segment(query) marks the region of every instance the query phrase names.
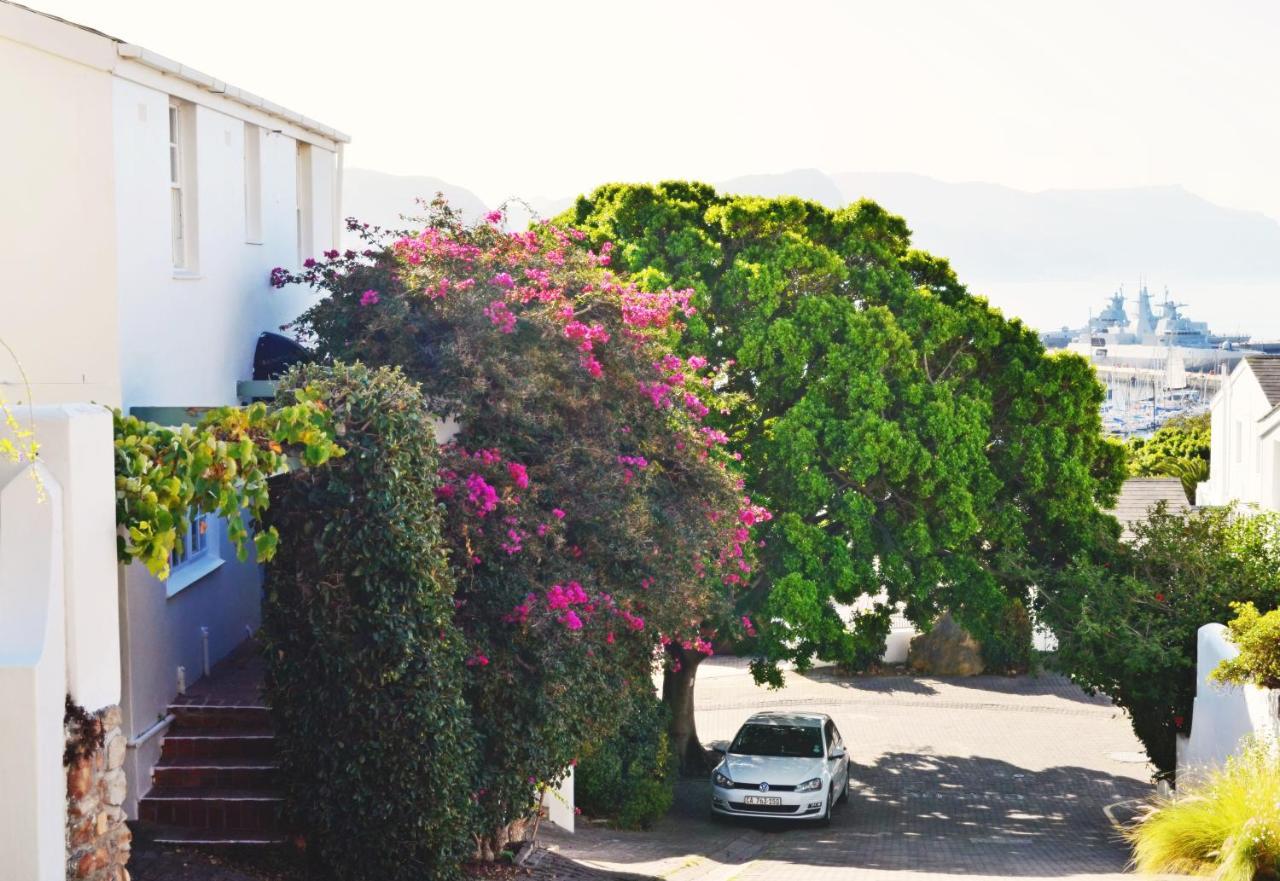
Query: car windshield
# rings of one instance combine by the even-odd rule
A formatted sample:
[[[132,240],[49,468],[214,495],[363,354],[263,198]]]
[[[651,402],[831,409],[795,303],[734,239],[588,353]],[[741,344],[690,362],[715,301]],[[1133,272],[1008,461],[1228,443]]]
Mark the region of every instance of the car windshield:
[[[780,757],[821,757],[823,753],[821,729],[815,726],[759,724],[747,724],[739,732],[728,751],[735,754]]]

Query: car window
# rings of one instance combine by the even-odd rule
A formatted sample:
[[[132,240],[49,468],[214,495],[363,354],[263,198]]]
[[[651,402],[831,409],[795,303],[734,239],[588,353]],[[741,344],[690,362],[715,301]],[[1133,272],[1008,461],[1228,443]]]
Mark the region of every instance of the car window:
[[[780,757],[819,757],[823,756],[822,729],[816,726],[771,725],[762,724],[747,724],[738,733],[729,749],[732,754]]]
[[[828,720],[825,724],[824,728],[828,749],[828,753],[835,748],[836,744],[834,724],[832,721]]]
[[[833,735],[832,744],[837,747],[843,748],[844,744],[842,736],[832,722],[832,733]]]

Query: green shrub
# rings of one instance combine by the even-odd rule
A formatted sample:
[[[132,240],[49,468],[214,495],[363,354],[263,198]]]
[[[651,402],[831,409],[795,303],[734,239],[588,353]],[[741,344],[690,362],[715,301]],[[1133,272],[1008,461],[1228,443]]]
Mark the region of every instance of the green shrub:
[[[1212,674],[1215,680],[1232,684],[1253,684],[1263,688],[1280,688],[1280,609],[1261,614],[1252,602],[1232,604],[1237,616],[1228,625],[1230,639],[1241,651],[1236,658],[1224,660]]]
[[[1280,870],[1280,765],[1273,754],[1257,744],[1201,784],[1187,787],[1175,801],[1159,801],[1153,811],[1127,831],[1134,848],[1134,863],[1141,872],[1212,875],[1219,881],[1248,881],[1256,877],[1275,877]]]
[[[575,779],[576,804],[588,815],[610,819],[619,827],[628,829],[647,828],[667,813],[673,802],[672,778],[675,772],[675,758],[670,746],[667,731],[668,715],[665,706],[652,693],[635,693],[631,698],[626,721],[617,735],[592,747],[580,762]]]
[[[288,816],[306,836],[308,853],[323,876],[349,881],[456,877],[460,860],[469,855],[473,768],[469,712],[461,693],[464,647],[453,625],[453,584],[441,533],[441,513],[435,501],[437,463],[432,426],[417,387],[394,370],[357,366],[301,367],[282,379],[279,394],[286,400],[304,386],[317,391],[347,454],[324,467],[280,478],[269,514],[281,537],[277,556],[267,568],[262,635],[268,663],[267,695],[273,709]]]
[[[1268,512],[1247,515],[1230,508],[1202,509],[1188,514],[1172,513],[1159,506],[1144,523],[1133,526],[1136,540],[1095,561],[1078,561],[1052,577],[1040,594],[1042,617],[1060,640],[1056,661],[1076,682],[1093,691],[1104,693],[1130,714],[1134,730],[1162,775],[1170,775],[1176,766],[1175,735],[1190,728],[1197,684],[1196,655],[1198,632],[1202,625],[1228,617],[1234,602],[1251,601],[1268,610],[1280,606],[1280,515]]]

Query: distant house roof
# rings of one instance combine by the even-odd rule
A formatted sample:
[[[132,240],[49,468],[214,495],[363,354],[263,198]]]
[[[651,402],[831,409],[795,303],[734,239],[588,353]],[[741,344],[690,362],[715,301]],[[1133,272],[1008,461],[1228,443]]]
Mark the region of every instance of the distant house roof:
[[[1130,527],[1147,519],[1152,507],[1163,500],[1170,512],[1179,512],[1192,509],[1180,479],[1169,477],[1135,477],[1127,479],[1123,484],[1114,508],[1107,511],[1119,521],[1122,527],[1122,534],[1125,539],[1132,539],[1134,535]]]
[[[52,15],[11,0],[0,0],[0,5],[33,14],[111,41],[119,58],[130,60],[163,74],[182,80],[208,92],[289,122],[304,130],[341,143],[350,143],[350,136],[332,127],[281,106],[146,49],[96,29]]]
[[[1249,356],[1244,359],[1260,385],[1269,404],[1273,407],[1280,406],[1280,356]]]

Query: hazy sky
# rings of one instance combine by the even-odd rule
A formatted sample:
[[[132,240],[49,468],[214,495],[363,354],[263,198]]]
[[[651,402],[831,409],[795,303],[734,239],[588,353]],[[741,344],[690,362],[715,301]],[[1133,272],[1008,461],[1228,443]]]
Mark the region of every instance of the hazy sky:
[[[107,31],[352,133],[347,164],[396,173],[430,174],[467,187],[487,199],[569,195],[607,180],[694,177],[711,179],[813,166],[828,171],[911,171],[949,180],[981,180],[1030,189],[1178,184],[1221,204],[1280,215],[1280,3],[969,0],[843,2],[658,0],[628,2],[286,2],[282,0],[25,0],[40,9]]]

